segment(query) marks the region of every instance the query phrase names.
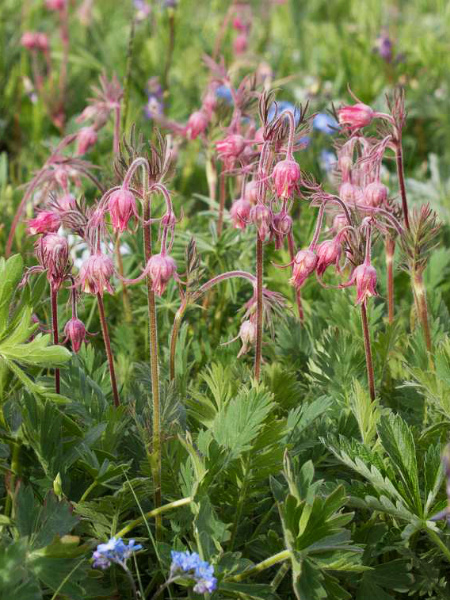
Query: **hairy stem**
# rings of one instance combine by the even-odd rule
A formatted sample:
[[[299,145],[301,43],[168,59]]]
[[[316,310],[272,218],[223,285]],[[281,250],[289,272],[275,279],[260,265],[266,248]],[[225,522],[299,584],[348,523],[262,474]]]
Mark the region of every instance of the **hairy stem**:
[[[226,193],[226,188],[225,175],[222,168],[219,178],[219,211],[217,225],[217,235],[220,237],[222,233],[223,227],[224,211],[225,207]]]
[[[19,465],[20,445],[17,441],[12,444],[11,453],[11,460],[10,475],[9,480],[6,486],[7,494],[5,503],[4,514],[8,517],[12,516],[14,501],[16,478],[19,471]]]
[[[425,289],[422,272],[416,271],[413,276],[413,288],[416,304],[417,311],[422,327],[427,350],[431,355],[432,351],[432,345],[431,334],[429,325],[428,308]]]
[[[149,519],[157,517],[162,514],[169,511],[180,507],[189,505],[192,501],[192,497],[185,497],[154,509],[146,513],[132,521],[115,534],[117,538],[123,537],[126,535],[136,527],[140,525],[145,521]]]
[[[124,312],[125,321],[128,323],[132,323],[132,313],[129,295],[128,292],[128,288],[126,284],[123,280],[124,276],[124,270],[122,256],[120,250],[120,238],[118,233],[116,239],[115,245],[115,249],[118,267],[119,274],[121,278],[122,284],[122,297]]]
[[[290,559],[291,554],[289,550],[284,550],[262,561],[253,567],[237,575],[228,578],[224,581],[234,582],[238,582],[242,581],[248,577],[255,575],[273,566],[274,565],[287,560]]]
[[[184,299],[182,303],[176,313],[171,333],[170,346],[169,374],[170,381],[172,381],[175,379],[175,367],[176,349],[178,338],[179,332],[183,318],[185,312],[187,307],[187,303]]]
[[[406,229],[409,230],[410,228],[408,207],[407,200],[405,183],[404,174],[403,155],[401,139],[396,142],[396,160],[397,172],[399,183],[402,204],[402,208],[404,219]]]
[[[103,298],[101,294],[97,294],[97,300],[102,331],[108,363],[109,370],[114,403],[115,407],[119,407],[120,402],[115,371],[114,362],[106,317],[105,312]]]
[[[444,543],[438,535],[437,533],[432,530],[428,528],[426,528],[426,532],[429,537],[434,543],[441,551],[449,562],[450,562],[450,549]]]
[[[393,267],[393,263],[395,248],[395,240],[387,237],[385,244],[386,261],[387,271],[387,280],[388,302],[388,318],[389,324],[393,325],[394,319],[394,284]]]
[[[254,372],[255,378],[258,382],[260,378],[262,355],[263,318],[263,257],[264,255],[263,244],[257,233],[256,250],[256,280],[257,310],[256,333],[256,342],[255,353]]]
[[[57,303],[58,291],[51,285],[51,311],[52,325],[53,343],[57,346],[59,343],[58,324]],[[58,395],[60,392],[60,370],[55,368],[55,390]]]
[[[114,108],[114,130],[113,147],[113,151],[114,155],[118,155],[119,153],[120,132],[121,120],[121,110],[120,105]]]
[[[296,301],[299,317],[299,319],[302,324],[304,323],[304,313],[303,308],[300,288],[295,288]],[[294,241],[293,237],[292,232],[289,232],[288,237],[288,245],[291,262],[295,259],[295,252]]]
[[[365,350],[367,373],[369,388],[369,392],[371,400],[374,401],[375,399],[375,391],[374,374],[372,356],[370,337],[367,315],[367,311],[366,302],[364,301],[361,305],[361,313],[363,333]]]

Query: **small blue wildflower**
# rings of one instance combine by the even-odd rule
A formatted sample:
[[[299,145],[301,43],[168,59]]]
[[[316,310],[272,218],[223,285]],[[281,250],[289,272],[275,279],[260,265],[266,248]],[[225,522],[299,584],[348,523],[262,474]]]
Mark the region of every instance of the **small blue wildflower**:
[[[326,113],[318,113],[313,120],[313,128],[319,131],[328,135],[332,135],[336,133],[339,126],[336,120],[330,114]]]
[[[268,116],[268,122],[272,121],[275,116],[277,110],[277,116],[279,116],[284,112],[288,110],[293,112],[296,126],[298,125],[300,118],[300,110],[291,103],[287,101],[280,101],[276,103],[274,102],[269,109]]]
[[[163,112],[163,103],[158,99],[156,95],[148,95],[148,101],[145,107],[144,111],[147,118],[153,119],[155,115],[161,115]]]
[[[311,141],[311,140],[310,136],[303,136],[299,139],[299,143],[301,147],[301,149],[304,149],[308,147]]]
[[[327,172],[332,171],[337,161],[337,158],[333,151],[323,149],[320,155],[320,165],[323,170]]]
[[[93,567],[96,567],[104,569],[108,568],[114,563],[124,566],[126,562],[131,556],[135,552],[142,549],[142,545],[136,544],[133,539],[129,541],[128,545],[124,543],[122,539],[113,537],[106,544],[99,544],[93,554]]]
[[[211,592],[215,590],[217,585],[217,580],[214,576],[214,567],[207,562],[202,560],[197,553],[171,551],[172,561],[170,571],[171,578],[181,575],[196,582],[194,589],[195,592],[200,593]]]
[[[233,98],[230,90],[228,86],[224,85],[222,85],[217,88],[215,92],[217,97],[224,100],[227,104],[233,104]]]
[[[142,21],[146,19],[150,15],[151,9],[150,5],[144,0],[134,0],[134,5],[136,12],[136,17],[138,21]]]

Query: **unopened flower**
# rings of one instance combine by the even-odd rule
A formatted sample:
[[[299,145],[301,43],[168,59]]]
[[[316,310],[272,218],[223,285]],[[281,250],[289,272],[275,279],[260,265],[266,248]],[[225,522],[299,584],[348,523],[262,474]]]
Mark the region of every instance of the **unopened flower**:
[[[35,246],[36,255],[40,264],[47,272],[47,279],[54,289],[58,289],[66,278],[69,265],[69,249],[67,239],[54,233],[49,233],[39,239]]]
[[[95,254],[92,254],[81,266],[79,274],[79,281],[81,289],[86,293],[103,296],[105,291],[112,294],[113,290],[111,285],[110,280],[114,274],[114,265],[111,259],[100,251]]]
[[[333,239],[324,241],[318,245],[316,251],[318,259],[316,270],[318,275],[321,276],[331,264],[338,265],[341,254],[341,244],[338,235]]]
[[[357,186],[349,182],[345,182],[340,185],[339,190],[339,196],[343,202],[348,203],[357,203],[362,198],[362,194],[361,189]]]
[[[246,227],[250,219],[250,214],[252,207],[251,203],[245,198],[241,198],[233,202],[230,210],[230,214],[235,228],[244,230]]]
[[[363,193],[363,203],[368,206],[375,207],[379,207],[386,202],[388,195],[388,190],[386,186],[380,182],[375,181],[369,184],[364,188]]]
[[[317,265],[318,257],[314,251],[308,249],[298,251],[294,258],[292,276],[289,281],[296,289],[299,289],[310,275],[315,271]]]
[[[239,55],[245,53],[248,47],[248,38],[246,33],[242,33],[237,36],[236,37],[233,42],[233,47],[235,54]]]
[[[43,52],[47,52],[48,51],[50,46],[49,39],[47,35],[39,31],[36,35],[36,40],[35,45],[36,49],[37,49]]]
[[[254,180],[250,181],[245,184],[244,192],[244,195],[245,199],[249,201],[252,205],[256,205],[258,198],[258,182]]]
[[[112,193],[109,199],[108,205],[112,223],[115,230],[122,232],[126,230],[131,217],[137,216],[137,211],[135,198],[133,194],[129,189],[121,188]]]
[[[272,222],[272,212],[265,205],[261,204],[257,204],[252,207],[250,215],[251,220],[257,228],[259,239],[264,242],[269,236]]]
[[[202,109],[191,114],[189,118],[185,129],[186,135],[189,139],[193,140],[197,138],[200,134],[204,133],[208,126],[209,122],[208,116],[206,114]]]
[[[275,249],[280,250],[283,246],[284,240],[287,235],[291,232],[293,223],[292,219],[286,212],[282,211],[282,212],[274,215],[273,218],[271,228],[275,243]]]
[[[207,562],[202,560],[197,553],[171,551],[172,562],[170,569],[170,577],[182,576],[184,578],[188,578],[196,582],[193,591],[200,594],[211,593],[217,588],[217,580],[214,576],[214,567]]]
[[[80,128],[77,137],[78,144],[77,149],[77,154],[82,155],[86,153],[90,148],[94,146],[97,141],[98,136],[95,128],[91,126]]]
[[[47,9],[49,10],[58,11],[62,11],[66,7],[67,1],[68,0],[45,0],[45,4]]]
[[[35,49],[37,44],[37,35],[36,33],[31,31],[27,31],[22,35],[21,40],[21,45],[25,48],[29,50]]]
[[[219,156],[222,160],[233,159],[237,158],[243,151],[245,147],[245,141],[242,135],[236,134],[231,134],[216,143],[216,148]]]
[[[52,211],[41,211],[35,218],[28,221],[28,230],[31,235],[53,233],[57,232],[61,224],[61,220],[58,214]]]
[[[287,199],[291,197],[299,182],[301,177],[301,172],[300,167],[293,157],[287,157],[286,159],[278,162],[274,168],[272,174],[275,186],[275,190],[279,198]]]
[[[150,276],[152,283],[152,289],[159,297],[163,294],[169,282],[176,272],[176,263],[173,258],[163,253],[152,256],[148,262],[145,271]]]
[[[66,324],[64,329],[64,333],[67,339],[71,341],[72,348],[75,353],[78,353],[80,349],[82,344],[86,339],[86,329],[84,323],[79,319],[73,316]]]
[[[106,544],[99,544],[93,554],[93,567],[105,569],[109,567],[114,563],[118,564],[125,568],[126,562],[131,556],[135,552],[142,549],[142,545],[136,544],[132,538],[127,545],[121,538],[112,537]]]
[[[376,290],[377,276],[375,268],[370,264],[364,262],[364,263],[355,268],[348,282],[343,286],[347,287],[356,284],[357,294],[356,304],[361,304],[365,303],[368,297],[377,295]]]
[[[363,103],[358,102],[357,104],[345,106],[338,111],[338,117],[340,125],[345,125],[354,130],[362,128],[370,125],[375,115],[373,109],[369,106]]]
[[[242,346],[239,352],[238,358],[249,351],[254,345],[256,340],[256,325],[252,321],[247,319],[248,320],[243,321],[240,327],[239,336],[242,342]]]
[[[67,211],[74,210],[76,207],[76,197],[69,193],[66,193],[56,199],[56,202],[59,207],[62,211]]]
[[[333,222],[332,228],[335,233],[339,233],[345,227],[349,225],[348,220],[345,214],[343,213],[339,213],[334,217]]]

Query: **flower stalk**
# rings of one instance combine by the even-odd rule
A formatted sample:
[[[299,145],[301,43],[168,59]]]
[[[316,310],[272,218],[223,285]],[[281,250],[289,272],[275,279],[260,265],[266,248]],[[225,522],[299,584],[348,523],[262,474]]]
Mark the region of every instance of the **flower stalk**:
[[[55,286],[51,285],[51,310],[52,326],[53,342],[55,345],[59,345],[58,322],[58,316],[57,312],[58,308],[57,300],[58,296],[58,291]],[[60,392],[60,371],[57,367],[55,370],[55,390],[58,395]]]
[[[114,403],[115,408],[116,407],[120,406],[120,400],[117,385],[117,383],[113,357],[108,327],[105,312],[103,298],[101,294],[97,292],[97,299],[101,326],[107,357],[109,370]]]
[[[256,247],[256,307],[257,312],[256,323],[256,340],[255,349],[254,374],[256,381],[260,380],[262,353],[263,320],[263,262],[264,254],[263,243],[257,234]]]

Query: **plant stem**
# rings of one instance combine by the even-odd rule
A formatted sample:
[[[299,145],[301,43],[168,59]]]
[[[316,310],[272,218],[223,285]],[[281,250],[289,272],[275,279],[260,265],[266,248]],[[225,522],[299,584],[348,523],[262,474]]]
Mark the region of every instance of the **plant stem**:
[[[187,307],[187,304],[185,300],[183,300],[175,315],[174,321],[171,333],[170,346],[169,374],[170,381],[174,381],[175,377],[175,368],[176,348],[178,337],[179,332],[183,317]]]
[[[116,534],[116,538],[123,537],[129,533],[133,529],[137,526],[141,524],[146,520],[155,517],[157,517],[162,514],[176,508],[188,505],[192,502],[192,497],[186,497],[181,499],[180,499],[164,505],[150,511],[132,521],[118,532]]]
[[[243,481],[236,508],[236,515],[234,521],[233,528],[230,540],[229,551],[231,552],[233,551],[237,533],[240,522],[242,515],[244,504],[247,497],[248,482],[247,475],[247,470],[244,473],[244,481]]]
[[[399,183],[401,197],[402,203],[402,208],[406,230],[410,230],[409,216],[404,175],[403,155],[401,137],[396,143],[396,160],[397,172]]]
[[[118,391],[113,357],[105,312],[103,298],[101,294],[97,294],[97,299],[99,310],[101,326],[107,357],[114,402],[115,407],[120,406],[120,401]]]
[[[290,564],[286,562],[287,563],[283,563],[277,572],[271,583],[271,590],[276,591],[285,576],[289,570],[291,565]]]
[[[375,391],[374,376],[372,356],[369,327],[368,326],[367,311],[366,302],[364,301],[361,305],[361,313],[363,333],[365,350],[367,373],[369,388],[369,392],[371,401],[375,401]]]
[[[115,245],[115,249],[118,267],[119,274],[121,278],[122,284],[122,297],[124,312],[125,321],[128,323],[132,323],[132,313],[129,295],[128,292],[128,288],[126,284],[123,280],[124,276],[124,272],[122,256],[120,250],[120,238],[118,233],[116,239]]]
[[[253,567],[239,574],[226,579],[225,581],[232,582],[239,582],[245,579],[250,576],[258,574],[264,570],[269,568],[276,564],[284,561],[289,559],[292,553],[288,550],[284,550],[262,561]]]
[[[122,131],[126,132],[127,119],[128,115],[129,101],[130,92],[131,76],[133,56],[133,52],[135,31],[135,19],[133,18],[131,22],[130,34],[128,42],[127,56],[126,65],[126,71],[124,85],[123,107],[122,114]]]
[[[156,509],[161,506],[161,437],[160,404],[159,372],[158,355],[157,325],[156,312],[155,294],[152,288],[152,281],[150,276],[146,276],[148,305],[149,328],[150,360],[152,395],[152,417],[153,421],[151,465],[154,484],[154,501]],[[152,240],[150,220],[151,214],[150,196],[148,190],[148,176],[144,172],[144,219],[148,224],[144,226],[144,252],[146,265],[152,256]],[[156,529],[155,534],[157,541],[161,540],[162,534],[162,520],[160,516],[156,516]]]
[[[6,498],[4,512],[5,516],[9,517],[12,516],[14,492],[16,477],[18,473],[19,469],[20,444],[16,442],[12,444],[11,463],[9,483],[7,487],[8,492]]]
[[[442,552],[445,556],[448,561],[450,562],[450,550],[444,543],[440,538],[437,533],[432,530],[428,528],[426,528],[426,532],[430,538],[435,544]]]
[[[256,285],[257,307],[256,338],[254,372],[256,381],[260,381],[260,377],[262,354],[263,318],[263,251],[263,243],[260,239],[257,233],[256,248],[256,275],[257,281]]]
[[[415,271],[413,275],[413,289],[416,302],[416,306],[418,314],[423,330],[427,350],[430,354],[430,361],[432,362],[431,356],[432,350],[432,343],[428,315],[428,310],[425,287],[423,283],[423,276],[421,271]]]
[[[118,155],[119,153],[120,132],[121,118],[121,109],[119,104],[114,110],[114,130],[113,147],[113,151],[114,155]]]
[[[296,288],[295,291],[297,307],[298,309],[299,319],[302,324],[304,323],[304,313],[302,303],[301,292],[300,288]],[[292,232],[289,232],[288,237],[288,243],[290,258],[292,262],[295,257],[295,253],[294,242]]]
[[[387,271],[387,280],[388,302],[388,320],[390,325],[392,325],[394,321],[394,286],[393,267],[393,263],[395,248],[395,241],[391,238],[387,238],[385,244],[386,259]]]
[[[162,87],[165,92],[168,88],[168,82],[169,74],[172,62],[173,54],[175,46],[175,11],[172,9],[168,9],[169,15],[169,42],[167,52],[165,65],[163,74],[162,79]]]
[[[81,502],[85,501],[88,496],[93,489],[97,486],[97,481],[93,481],[88,487],[83,494],[80,499],[79,502]]]
[[[51,286],[51,313],[52,321],[53,343],[57,346],[59,343],[58,326],[57,301],[58,293],[57,289]],[[60,370],[55,368],[55,390],[58,395],[60,392]]]
[[[225,174],[224,174],[223,169],[219,177],[219,211],[217,225],[217,234],[219,238],[222,234],[223,226],[224,212],[226,196]]]

